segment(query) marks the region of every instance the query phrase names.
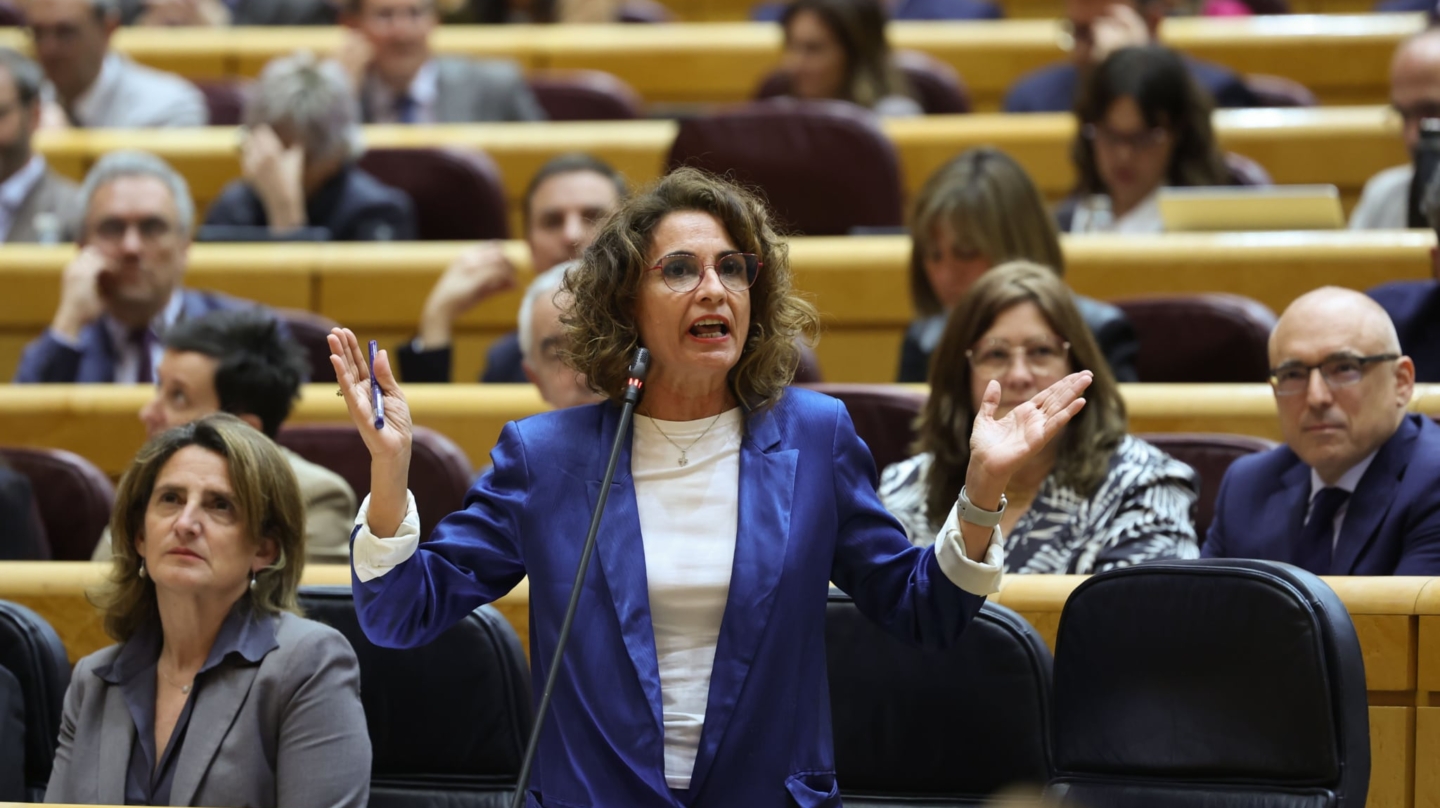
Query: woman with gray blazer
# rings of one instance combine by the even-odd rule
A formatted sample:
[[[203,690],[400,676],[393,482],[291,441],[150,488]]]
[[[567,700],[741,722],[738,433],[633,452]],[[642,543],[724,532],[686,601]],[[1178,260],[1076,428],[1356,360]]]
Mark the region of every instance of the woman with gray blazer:
[[[296,595],[304,559],[304,510],[291,466],[268,438],[231,415],[208,416],[155,437],[142,449],[121,481],[112,522],[114,557],[109,583],[95,598],[105,611],[105,630],[120,643],[80,660],[66,694],[57,755],[45,800],[52,803],[334,808],[363,808],[368,802],[371,748],[359,694],[358,664],[349,642],[334,629],[298,616]]]

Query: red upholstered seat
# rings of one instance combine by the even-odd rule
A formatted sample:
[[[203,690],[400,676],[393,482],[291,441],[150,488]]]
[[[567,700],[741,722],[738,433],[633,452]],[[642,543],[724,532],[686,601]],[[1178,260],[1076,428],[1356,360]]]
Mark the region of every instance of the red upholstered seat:
[[[1206,532],[1213,518],[1215,502],[1224,473],[1235,460],[1247,455],[1270,450],[1277,445],[1274,441],[1252,436],[1197,433],[1148,433],[1137,436],[1192,467],[1199,475],[1200,489],[1194,513],[1197,538],[1203,544]]]
[[[285,324],[291,335],[305,351],[310,367],[309,381],[317,383],[336,383],[336,374],[329,358],[331,352],[326,338],[332,329],[339,325],[335,320],[306,310],[281,308],[274,310],[276,317]]]
[[[877,473],[889,465],[912,456],[911,447],[915,437],[914,422],[926,400],[926,394],[922,391],[895,385],[845,384],[832,384],[805,385],[810,389],[835,397],[845,404],[859,436],[869,448],[876,464]]]
[[[898,50],[893,55],[894,62],[910,84],[924,113],[929,115],[969,113],[972,109],[971,97],[962,79],[952,66],[920,51]],[[757,100],[790,95],[790,86],[787,75],[780,69],[766,76],[756,93]]]
[[[242,86],[229,82],[193,82],[204,96],[208,114],[208,123],[213,126],[238,126],[242,123],[245,98],[245,92]]]
[[[446,436],[424,427],[414,426],[409,485],[414,494],[421,521],[421,538],[425,538],[440,519],[461,507],[474,475],[470,461],[459,447]],[[345,478],[361,500],[370,493],[370,456],[359,433],[351,424],[294,424],[282,427],[277,442],[308,460],[331,470]]]
[[[637,92],[622,80],[608,73],[594,70],[542,70],[528,74],[527,83],[550,120],[555,121],[630,120],[643,117],[643,101]]]
[[[115,499],[115,488],[106,474],[85,458],[70,452],[56,449],[5,447],[0,452],[12,467],[30,479],[39,513],[50,547],[50,555],[55,561],[89,561],[104,528],[108,525]]]
[[[15,3],[7,0],[0,0],[0,27],[19,27],[25,25],[25,16],[22,9]]]
[[[776,217],[789,232],[807,235],[842,235],[857,227],[896,227],[902,224],[901,183],[897,153],[870,113],[847,102],[777,98],[741,105],[711,116],[683,120],[667,161],[669,169],[689,165],[718,174],[728,174],[743,184],[762,189]]]
[[[1269,379],[1268,337],[1276,322],[1276,315],[1260,302],[1238,295],[1210,293],[1203,294],[1147,297],[1113,301],[1123,311],[1134,327],[1141,345],[1137,365],[1140,382],[1265,382]]]
[[[360,167],[385,183],[406,192],[415,205],[420,239],[469,241],[508,238],[507,206],[499,170],[489,156],[480,152],[443,149],[375,149],[367,152],[359,161]]]

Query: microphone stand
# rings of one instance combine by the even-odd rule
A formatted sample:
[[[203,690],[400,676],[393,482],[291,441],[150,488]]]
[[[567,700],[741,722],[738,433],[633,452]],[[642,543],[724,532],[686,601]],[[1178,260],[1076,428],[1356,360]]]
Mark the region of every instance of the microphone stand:
[[[523,808],[539,740],[577,610],[582,588],[594,550],[601,517],[605,508],[622,446],[632,420],[634,411],[640,399],[650,360],[649,351],[638,347],[629,369],[629,376],[623,398],[624,402],[611,451],[586,539],[584,544],[568,604],[562,623],[531,733],[525,751],[511,808]]]

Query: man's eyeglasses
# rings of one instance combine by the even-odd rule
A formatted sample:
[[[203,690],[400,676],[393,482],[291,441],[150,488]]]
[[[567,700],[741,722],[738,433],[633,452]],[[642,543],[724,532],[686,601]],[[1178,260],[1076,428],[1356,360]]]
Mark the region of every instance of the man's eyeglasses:
[[[1357,384],[1363,378],[1366,367],[1377,363],[1399,360],[1400,354],[1387,353],[1367,356],[1343,354],[1330,357],[1318,364],[1308,365],[1297,361],[1287,362],[1272,370],[1270,380],[1276,394],[1281,396],[1304,395],[1308,389],[1312,372],[1318,370],[1329,389],[1336,390]]]
[[[753,285],[763,265],[754,254],[742,253],[733,253],[722,256],[714,265],[706,265],[698,257],[690,255],[669,255],[660,259],[659,263],[649,269],[659,271],[666,285],[676,293],[687,293],[697,289],[706,270],[713,268],[722,285],[729,290],[735,292],[745,291]]]
[[[94,228],[94,235],[97,240],[112,242],[123,241],[132,226],[137,229],[142,240],[146,242],[154,242],[172,233],[172,227],[165,219],[157,217],[147,217],[135,222],[131,222],[116,218],[107,218],[100,221]]]
[[[1008,372],[1016,356],[1021,356],[1032,374],[1047,376],[1065,372],[1070,342],[1032,341],[1019,346],[1012,346],[1007,342],[995,340],[966,352],[966,357],[977,371],[990,378],[998,378]]]

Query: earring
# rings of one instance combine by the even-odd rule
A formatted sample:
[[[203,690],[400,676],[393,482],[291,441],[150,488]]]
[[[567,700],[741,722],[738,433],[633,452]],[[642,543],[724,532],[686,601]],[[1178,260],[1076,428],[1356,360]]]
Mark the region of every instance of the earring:
[[[144,559],[142,557],[139,561],[138,577],[141,579],[145,579],[147,576]]]
[[[257,583],[256,574],[253,569],[251,572],[249,588],[253,591],[256,587]]]

